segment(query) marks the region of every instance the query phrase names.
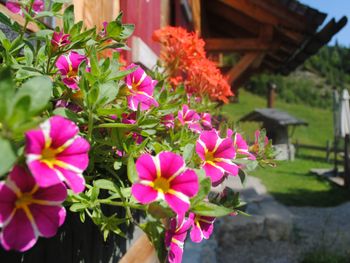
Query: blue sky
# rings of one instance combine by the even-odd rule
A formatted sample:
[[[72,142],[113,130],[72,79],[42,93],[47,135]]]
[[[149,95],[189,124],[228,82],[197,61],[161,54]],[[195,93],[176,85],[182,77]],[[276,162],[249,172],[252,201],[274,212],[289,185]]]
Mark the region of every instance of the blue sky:
[[[327,19],[326,17],[326,22],[330,20],[330,19],[334,17],[338,20],[343,16],[347,16],[349,20],[346,26],[337,34],[333,38],[329,44],[331,45],[334,44],[336,39],[338,40],[338,43],[347,47],[350,47],[350,0],[298,0],[302,3],[328,14]]]

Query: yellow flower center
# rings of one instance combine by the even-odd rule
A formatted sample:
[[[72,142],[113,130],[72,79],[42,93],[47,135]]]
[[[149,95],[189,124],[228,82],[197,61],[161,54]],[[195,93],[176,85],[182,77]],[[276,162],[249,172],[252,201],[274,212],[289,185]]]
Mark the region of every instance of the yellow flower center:
[[[49,147],[50,148],[47,148],[43,149],[41,156],[42,154],[42,159],[45,160],[50,161],[54,161],[56,157],[56,150]]]
[[[132,90],[137,92],[139,87],[139,83],[137,83],[133,82],[132,85]]]
[[[214,161],[215,157],[214,158],[214,153],[209,151],[205,153],[205,160],[208,161]]]
[[[17,200],[15,203],[15,205],[17,209],[26,207],[33,203],[32,193],[23,193]]]
[[[167,193],[169,191],[170,185],[167,179],[163,178],[164,177],[161,177],[157,178],[154,182],[154,189],[159,190],[157,191],[162,191],[163,193]]]

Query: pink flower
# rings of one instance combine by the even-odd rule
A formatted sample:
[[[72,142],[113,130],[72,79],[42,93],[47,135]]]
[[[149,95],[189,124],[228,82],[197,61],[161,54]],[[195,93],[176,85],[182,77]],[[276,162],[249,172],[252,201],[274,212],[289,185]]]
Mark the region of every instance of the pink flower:
[[[188,105],[184,104],[181,110],[179,111],[178,112],[178,118],[181,124],[183,125],[187,125],[190,130],[194,132],[200,133],[202,130],[202,128],[199,122],[200,118],[200,117],[196,111],[194,110],[189,109]]]
[[[232,140],[231,138],[227,138],[223,139],[219,137],[218,132],[214,130],[209,131],[203,131],[197,141],[196,146],[196,151],[199,156],[203,161],[203,167],[205,171],[207,176],[211,178],[212,183],[214,184],[220,181],[224,177],[225,172],[229,174],[236,175],[238,174],[239,168],[237,165],[232,162],[236,155]]]
[[[182,157],[172,152],[161,152],[156,156],[152,156],[149,154],[144,154],[139,157],[136,163],[136,168],[139,178],[137,182],[132,185],[132,193],[134,196],[140,203],[145,204],[158,200],[164,200],[168,203],[170,207],[175,213],[183,215],[189,209],[190,205],[189,199],[198,193],[198,178],[195,172],[185,167],[185,163]]]
[[[61,206],[62,202],[66,199],[67,193],[65,186],[60,182],[47,188],[43,188],[35,184],[34,178],[30,175],[21,166],[15,166],[7,178],[6,182],[0,182],[0,224],[2,227],[2,231],[0,235],[0,240],[3,247],[6,251],[12,249],[23,252],[31,248],[36,242],[39,236],[47,237],[51,237],[55,235],[58,228],[63,224],[66,214],[65,208]]]
[[[33,4],[32,9],[35,13],[38,13],[44,11],[45,7],[45,5],[44,1],[40,0],[35,0]]]
[[[123,113],[122,116],[122,123],[127,124],[135,124],[136,122],[136,112],[131,112],[133,113]]]
[[[173,114],[169,114],[164,116],[163,117],[161,123],[168,129],[174,128],[174,116]]]
[[[63,181],[76,193],[82,192],[85,187],[85,181],[82,174],[89,164],[88,153],[90,147],[88,142],[78,135],[79,129],[73,122],[60,116],[54,116],[49,119],[40,125],[40,129],[35,130],[31,130],[26,133],[26,147],[25,151],[27,164],[37,183],[41,187],[49,187]]]
[[[257,130],[255,132],[255,141],[253,145],[251,147],[251,152],[253,152],[255,154],[259,154],[260,148],[259,142],[260,132],[261,131]],[[266,147],[268,145],[269,141],[267,136],[265,136],[264,141],[264,146]]]
[[[181,263],[183,254],[184,242],[186,238],[187,234],[187,232],[192,225],[193,223],[193,219],[191,218],[186,219],[182,216],[178,216],[177,218],[173,218],[170,220],[169,229],[166,231],[165,236],[165,244],[168,250],[168,259],[169,263]]]
[[[234,135],[233,143],[236,153],[239,154],[248,156],[248,159],[253,160],[255,160],[256,159],[254,155],[249,152],[249,147],[248,145],[241,135],[241,134],[236,132]],[[228,132],[228,136],[232,136],[233,131],[229,129]],[[231,135],[229,135],[230,133]]]
[[[157,81],[148,76],[143,69],[139,65],[131,64],[125,69],[128,70],[136,67],[136,70],[130,74],[126,76],[125,80],[128,90],[128,95],[127,97],[129,109],[136,111],[138,109],[139,103],[142,111],[146,110],[153,106],[157,107],[159,104],[153,97],[154,88],[157,83]]]
[[[17,1],[19,0],[8,0],[6,3],[6,7],[13,13],[22,15],[23,13],[21,8],[21,4]]]
[[[55,50],[62,47],[67,45],[71,43],[70,39],[69,41],[70,35],[68,34],[64,34],[63,31],[57,32],[55,31],[53,34],[51,41],[51,44],[54,49]]]
[[[6,7],[12,12],[16,14],[23,15],[23,12],[21,8],[22,7],[22,5],[28,13],[29,10],[29,6],[23,6],[25,4],[17,0],[8,0],[6,3]],[[43,1],[41,0],[35,0],[32,7],[32,11],[35,13],[38,13],[43,11],[45,7],[45,5]]]
[[[211,129],[212,129],[211,116],[209,113],[202,113],[200,117],[200,122],[204,128]]]
[[[198,122],[200,118],[198,114],[197,114],[195,110],[193,110],[189,109],[188,105],[184,104],[182,108],[178,113],[178,118],[181,124],[184,125],[192,124]]]
[[[214,217],[202,216],[191,213],[190,217],[192,217],[194,222],[190,233],[191,240],[196,243],[200,243],[203,239],[209,239],[209,238],[212,233],[214,228],[213,224],[216,218]]]
[[[80,64],[84,61],[88,62],[88,58],[85,56],[73,51],[72,51],[67,55],[61,55],[58,59],[56,63],[56,66],[60,72],[62,76],[62,80],[65,85],[70,88],[74,90],[79,90],[79,86],[78,85],[80,78],[78,75],[79,68]]]

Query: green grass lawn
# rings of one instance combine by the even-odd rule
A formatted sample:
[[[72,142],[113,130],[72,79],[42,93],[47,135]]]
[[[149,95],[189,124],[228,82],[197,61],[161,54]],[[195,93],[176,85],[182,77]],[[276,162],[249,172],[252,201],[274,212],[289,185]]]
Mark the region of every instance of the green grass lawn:
[[[287,161],[279,162],[276,168],[260,168],[251,174],[261,179],[266,186],[269,192],[279,201],[287,205],[304,206],[334,206],[346,201],[350,201],[350,192],[332,184],[327,181],[309,173],[310,168],[331,168],[333,163],[327,163],[325,159],[325,152],[321,152],[306,150],[301,150],[296,160],[292,162]],[[332,114],[331,110],[312,108],[308,106],[295,104],[287,104],[277,100],[276,108],[286,111],[293,115],[310,123],[308,127],[297,127],[291,141],[298,139],[300,143],[314,145],[325,146],[327,140],[332,140],[333,134]],[[262,108],[266,107],[266,100],[241,89],[239,103],[233,104],[225,105],[223,111],[231,121],[236,121],[243,116],[256,108]],[[238,126],[246,135],[252,139],[254,131],[259,127],[256,123],[242,123]]]

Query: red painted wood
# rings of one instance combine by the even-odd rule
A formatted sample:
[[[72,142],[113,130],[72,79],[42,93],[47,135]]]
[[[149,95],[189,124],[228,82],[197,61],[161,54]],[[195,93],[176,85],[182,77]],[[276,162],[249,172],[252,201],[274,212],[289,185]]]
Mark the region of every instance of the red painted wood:
[[[139,37],[157,54],[159,54],[160,48],[159,44],[154,42],[152,39],[152,35],[155,30],[160,28],[161,16],[161,0],[120,0],[120,9],[123,13],[123,23],[128,23],[135,24],[135,30],[134,35]],[[126,54],[126,58],[128,62],[131,62],[131,53],[129,50]],[[129,47],[131,44],[129,41]]]

